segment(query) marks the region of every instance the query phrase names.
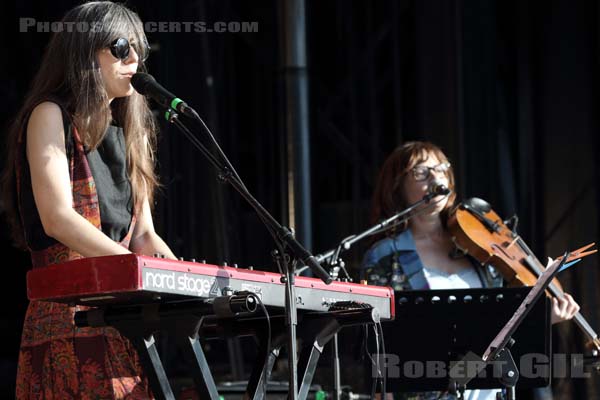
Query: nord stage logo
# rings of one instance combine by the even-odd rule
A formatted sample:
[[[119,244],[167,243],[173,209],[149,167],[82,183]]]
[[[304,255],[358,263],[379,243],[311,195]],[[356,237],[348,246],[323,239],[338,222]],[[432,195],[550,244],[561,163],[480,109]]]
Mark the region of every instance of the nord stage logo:
[[[183,294],[200,297],[209,297],[212,291],[216,291],[216,287],[212,290],[216,280],[216,277],[207,277],[190,274],[183,272],[155,270],[157,269],[144,268],[142,272],[143,286],[144,289],[168,293]]]

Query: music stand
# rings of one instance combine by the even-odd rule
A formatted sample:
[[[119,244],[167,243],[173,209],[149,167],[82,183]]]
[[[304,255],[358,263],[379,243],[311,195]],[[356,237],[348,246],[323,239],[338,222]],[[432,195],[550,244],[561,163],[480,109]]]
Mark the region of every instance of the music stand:
[[[469,353],[482,354],[501,329],[511,318],[530,291],[530,287],[514,288],[405,291],[395,291],[396,319],[383,325],[386,355],[379,358],[387,378],[386,387],[388,392],[447,391],[450,384],[450,370],[456,361],[460,361]],[[511,351],[517,363],[524,370],[518,387],[530,388],[550,385],[551,339],[550,302],[545,297],[535,303],[526,318],[513,335],[516,342]],[[489,389],[502,387],[498,381],[498,371],[489,365],[482,376],[469,381],[469,389]],[[526,370],[526,363],[533,363],[536,367],[535,371]],[[368,368],[371,379],[376,378],[373,368]],[[548,368],[538,368],[545,364]]]

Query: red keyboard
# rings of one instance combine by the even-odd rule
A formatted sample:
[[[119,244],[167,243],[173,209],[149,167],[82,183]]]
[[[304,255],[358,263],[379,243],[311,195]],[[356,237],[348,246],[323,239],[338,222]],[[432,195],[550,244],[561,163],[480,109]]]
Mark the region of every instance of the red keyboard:
[[[211,298],[232,294],[239,291],[249,291],[255,293],[266,306],[285,307],[285,286],[280,281],[281,275],[275,273],[191,262],[128,254],[109,256],[85,258],[34,269],[27,273],[27,291],[29,299],[97,306],[107,304],[139,304],[157,301],[190,298]],[[334,281],[329,286],[315,278],[298,276],[295,281],[297,310],[318,311],[327,312],[335,303],[346,302],[367,303],[378,311],[381,320],[394,319],[394,296],[392,288]]]

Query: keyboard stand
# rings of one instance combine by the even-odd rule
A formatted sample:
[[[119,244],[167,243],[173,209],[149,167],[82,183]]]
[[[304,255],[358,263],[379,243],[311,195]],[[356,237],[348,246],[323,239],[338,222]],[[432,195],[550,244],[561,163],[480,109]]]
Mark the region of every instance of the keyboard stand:
[[[158,400],[176,400],[156,347],[154,332],[166,331],[173,334],[186,359],[191,362],[193,377],[197,394],[203,399],[219,400],[217,389],[205,356],[198,339],[198,332],[204,318],[230,312],[228,308],[234,299],[254,296],[250,294],[240,296],[231,296],[216,298],[212,301],[200,300],[178,301],[129,306],[116,305],[76,312],[75,317],[75,324],[79,327],[90,326],[94,327],[111,326],[118,330],[123,336],[129,339],[137,351],[144,371],[148,378],[151,390]],[[234,309],[231,316],[235,314]],[[241,304],[245,303],[242,299]]]
[[[251,335],[257,337],[259,344],[259,353],[246,389],[245,399],[264,400],[266,385],[281,349],[287,342],[287,331],[284,315],[270,316],[271,344],[265,317],[252,312],[222,315],[223,306],[215,307],[213,303],[205,300],[189,300],[185,301],[157,303],[131,306],[108,306],[75,313],[76,326],[112,326],[129,339],[136,349],[154,395],[159,400],[176,400],[156,347],[154,332],[166,331],[174,336],[185,358],[190,361],[196,391],[200,399],[219,400],[219,394],[198,338],[220,338],[228,336],[238,337]],[[299,363],[298,373],[302,378],[297,400],[305,400],[308,396],[318,361],[325,345],[345,326],[379,323],[379,317],[376,310],[365,304],[357,308],[347,307],[337,308],[325,313],[304,313],[299,315],[298,336],[302,343],[312,343],[303,350]],[[218,303],[228,303],[226,298]]]

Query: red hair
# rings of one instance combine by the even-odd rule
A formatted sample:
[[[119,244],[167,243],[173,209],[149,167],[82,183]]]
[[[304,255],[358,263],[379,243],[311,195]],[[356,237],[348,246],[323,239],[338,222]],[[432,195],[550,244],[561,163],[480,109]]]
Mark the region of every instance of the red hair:
[[[406,176],[415,166],[426,161],[433,154],[441,163],[450,161],[439,147],[429,142],[417,141],[411,141],[398,147],[388,156],[381,169],[376,184],[373,200],[371,217],[373,224],[390,217],[409,206],[406,202],[403,190]],[[448,180],[448,187],[452,191],[444,208],[441,213],[442,222],[445,227],[451,209],[456,199],[454,174],[451,166],[446,173]],[[407,228],[403,225],[402,230]]]

